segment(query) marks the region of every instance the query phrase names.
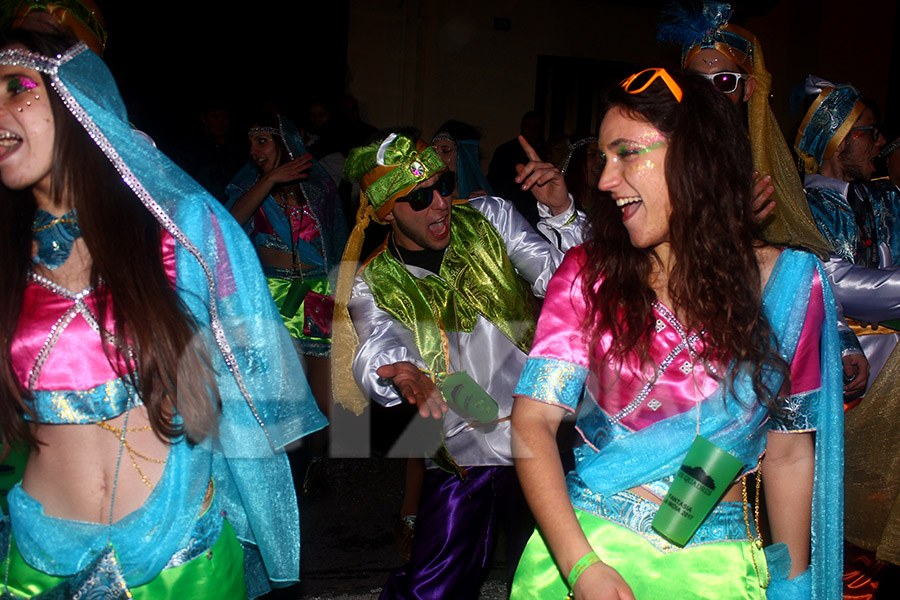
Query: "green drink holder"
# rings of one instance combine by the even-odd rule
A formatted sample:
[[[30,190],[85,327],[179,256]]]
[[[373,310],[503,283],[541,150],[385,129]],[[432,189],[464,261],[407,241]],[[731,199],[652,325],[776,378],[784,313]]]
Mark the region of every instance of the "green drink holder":
[[[302,279],[292,279],[288,292],[280,310],[282,316],[286,318],[292,318],[296,313],[305,297],[312,287],[312,282]]]
[[[446,377],[441,387],[441,392],[449,407],[456,413],[469,422],[489,423],[497,419],[499,407],[496,401],[464,371],[458,371]]]
[[[676,474],[673,482],[652,523],[652,527],[663,536],[675,544],[682,547],[686,545],[706,517],[714,507],[743,466],[741,461],[698,434],[688,452],[684,462]]]

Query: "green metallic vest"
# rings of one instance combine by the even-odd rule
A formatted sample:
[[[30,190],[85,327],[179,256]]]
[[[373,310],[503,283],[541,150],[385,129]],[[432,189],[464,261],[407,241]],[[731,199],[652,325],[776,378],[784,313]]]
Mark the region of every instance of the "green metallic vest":
[[[465,203],[452,206],[451,240],[442,260],[439,277],[431,275],[423,279],[416,278],[386,249],[369,261],[360,274],[373,293],[376,304],[413,332],[417,347],[429,369],[435,374],[444,374],[448,369],[442,331],[473,331],[479,313],[525,352],[530,350],[535,330],[537,305],[529,285],[519,276],[507,255],[505,242],[491,223],[478,211]]]

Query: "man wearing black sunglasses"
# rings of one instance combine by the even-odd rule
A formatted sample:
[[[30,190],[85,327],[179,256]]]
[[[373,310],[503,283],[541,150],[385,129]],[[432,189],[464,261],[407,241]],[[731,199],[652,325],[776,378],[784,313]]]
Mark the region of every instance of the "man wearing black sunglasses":
[[[513,390],[531,344],[535,324],[537,303],[566,249],[580,242],[584,215],[576,212],[559,170],[541,160],[523,139],[522,144],[531,161],[519,167],[517,183],[538,200],[542,227],[559,245],[551,245],[506,201],[492,196],[452,203],[455,180],[431,146],[406,136],[391,134],[379,142],[351,151],[344,173],[361,182],[363,208],[359,217],[389,223],[392,231],[382,248],[359,271],[346,298],[339,283],[338,308],[345,299],[360,344],[352,364],[354,376],[368,396],[386,407],[405,401],[416,406],[422,418],[442,420],[442,438],[429,451],[410,561],[389,577],[381,598],[476,598],[501,514],[521,501],[512,461],[510,418]],[[356,410],[339,389],[334,398]],[[342,356],[339,333],[334,356]]]

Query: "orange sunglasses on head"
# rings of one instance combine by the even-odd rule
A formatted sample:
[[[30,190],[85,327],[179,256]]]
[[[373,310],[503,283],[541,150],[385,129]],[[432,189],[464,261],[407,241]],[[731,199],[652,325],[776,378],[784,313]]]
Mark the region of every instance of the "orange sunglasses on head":
[[[663,68],[648,68],[632,75],[620,82],[620,86],[627,92],[631,94],[639,94],[646,90],[657,78],[661,78],[677,101],[680,103],[683,96],[682,90],[667,71]],[[648,72],[653,74],[637,90],[629,88],[643,75]]]

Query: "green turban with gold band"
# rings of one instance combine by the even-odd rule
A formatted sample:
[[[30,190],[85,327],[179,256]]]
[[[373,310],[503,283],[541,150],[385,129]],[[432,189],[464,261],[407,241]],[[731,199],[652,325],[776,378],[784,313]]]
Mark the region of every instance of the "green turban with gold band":
[[[392,210],[397,199],[409,194],[414,187],[446,169],[445,165],[432,147],[422,140],[415,140],[405,135],[393,133],[382,140],[351,150],[345,163],[344,178],[359,181],[361,192],[355,227],[351,233],[343,256],[336,290],[333,326],[332,361],[332,388],[334,400],[359,416],[369,402],[357,387],[352,371],[352,363],[358,347],[358,339],[347,308],[358,264],[365,229],[372,219],[381,224]]]
[[[345,178],[359,180],[362,193],[374,208],[376,221],[381,222],[392,211],[395,200],[408,194],[416,185],[445,170],[445,166],[432,146],[421,140],[417,141],[405,136],[393,133],[383,140],[361,147],[354,148],[350,152],[345,165],[344,174]]]
[[[845,138],[865,108],[858,90],[850,85],[836,85],[811,75],[807,79],[805,86],[807,94],[819,94],[808,110],[798,131],[795,147],[801,159],[805,173],[817,173],[823,161],[831,158],[837,148]]]

